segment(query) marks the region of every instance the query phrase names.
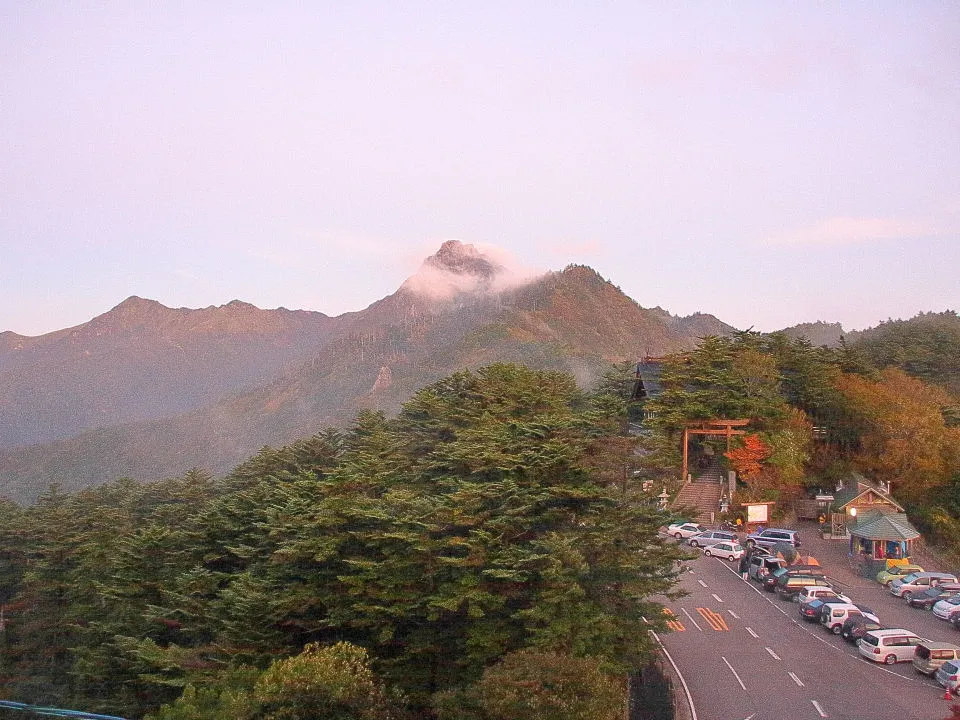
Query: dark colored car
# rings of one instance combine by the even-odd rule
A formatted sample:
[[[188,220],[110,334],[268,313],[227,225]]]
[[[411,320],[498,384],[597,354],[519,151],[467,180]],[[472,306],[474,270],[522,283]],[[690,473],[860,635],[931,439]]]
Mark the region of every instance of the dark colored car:
[[[819,622],[821,617],[821,611],[824,606],[831,603],[845,603],[846,601],[838,597],[832,598],[824,598],[815,598],[807,602],[801,603],[798,607],[798,612],[803,619],[810,622]]]
[[[792,566],[786,566],[774,571],[763,579],[763,589],[771,593],[775,590],[778,580],[785,575],[799,575],[825,578],[825,574],[822,567],[813,565],[796,565]]]
[[[869,631],[883,629],[883,626],[879,623],[862,616],[855,616],[849,618],[843,623],[840,634],[843,639],[852,644],[856,645],[859,640]]]
[[[789,601],[793,601],[797,595],[803,588],[814,585],[828,587],[825,577],[804,575],[791,575],[782,575],[778,580],[775,586],[775,592],[781,600]]]
[[[960,592],[960,586],[953,584],[943,584],[943,585],[929,588],[921,593],[911,596],[907,601],[910,606],[930,610],[936,602],[945,599]]]

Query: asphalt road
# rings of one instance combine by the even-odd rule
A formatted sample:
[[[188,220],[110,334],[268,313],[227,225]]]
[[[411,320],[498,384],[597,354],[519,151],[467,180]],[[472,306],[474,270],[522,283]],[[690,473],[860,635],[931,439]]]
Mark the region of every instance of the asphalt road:
[[[910,662],[887,667],[860,658],[856,647],[827,632],[818,624],[801,621],[795,603],[780,601],[775,594],[763,592],[755,582],[742,580],[736,571],[736,564],[714,558],[701,557],[689,563],[690,572],[684,574],[682,586],[690,595],[665,605],[674,616],[672,631],[659,636],[687,683],[699,720],[821,720],[940,720],[950,716],[950,706],[960,700],[947,700],[934,680],[917,673]],[[907,608],[902,600],[885,596],[880,585],[848,588],[854,600],[872,605],[886,626],[900,618],[921,621],[939,632],[935,635],[904,625],[919,635],[952,642],[960,640],[954,629],[919,610]]]

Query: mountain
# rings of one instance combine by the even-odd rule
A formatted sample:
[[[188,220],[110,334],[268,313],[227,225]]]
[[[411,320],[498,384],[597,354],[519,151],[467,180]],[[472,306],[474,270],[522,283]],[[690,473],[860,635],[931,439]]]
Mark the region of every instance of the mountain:
[[[38,369],[100,385],[95,393],[71,380],[56,384],[65,406],[101,410],[100,426],[89,421],[80,432],[45,443],[0,450],[0,493],[28,502],[54,481],[70,491],[124,476],[147,480],[179,475],[194,467],[224,473],[265,445],[280,445],[329,427],[348,425],[364,407],[392,414],[418,389],[457,370],[503,361],[568,371],[587,387],[612,363],[692,348],[701,336],[734,330],[708,314],[679,319],[658,308],[644,309],[591,269],[580,265],[532,277],[516,273],[468,244],[447,242],[393,293],[361,311],[330,318],[321,314],[265,311],[240,303],[202,310],[172,310],[152,301],[131,299],[87,324],[39,338],[2,338],[0,388],[6,388],[28,366],[32,372],[15,387],[27,427],[49,422],[48,403],[30,415],[29,397],[44,381]],[[32,364],[21,361],[13,373],[9,353],[32,351]],[[152,392],[150,408],[136,412],[135,393]],[[104,386],[124,402],[94,403]]]
[[[846,335],[840,323],[829,323],[821,321],[800,324],[778,331],[792,339],[806,338],[813,346],[818,347],[822,346],[835,348],[840,346],[841,339]]]
[[[908,320],[890,320],[870,329],[848,334],[847,339],[848,343],[864,354],[874,365],[881,368],[893,366],[927,382],[943,386],[960,399],[960,318],[954,310],[938,313],[922,313]]]
[[[197,310],[168,308],[155,301],[132,297],[86,324],[36,337],[25,337],[8,332],[0,334],[0,449],[59,440],[104,425],[158,419],[201,407],[230,394],[256,388],[272,379],[286,367],[310,357],[331,332],[333,321],[323,313],[285,310],[262,310],[237,300],[223,306]]]

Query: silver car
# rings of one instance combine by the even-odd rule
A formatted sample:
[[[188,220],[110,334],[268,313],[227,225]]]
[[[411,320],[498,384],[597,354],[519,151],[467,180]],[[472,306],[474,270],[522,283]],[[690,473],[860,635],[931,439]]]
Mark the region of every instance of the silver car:
[[[692,536],[686,542],[693,547],[704,547],[721,542],[739,542],[738,538],[736,534],[728,531],[710,530],[711,531],[702,532]]]
[[[938,683],[952,693],[956,693],[960,684],[960,660],[951,660],[942,665],[935,673],[934,676]]]
[[[736,541],[723,541],[703,548],[703,552],[705,556],[714,556],[730,560],[737,560],[741,558],[746,550]]]

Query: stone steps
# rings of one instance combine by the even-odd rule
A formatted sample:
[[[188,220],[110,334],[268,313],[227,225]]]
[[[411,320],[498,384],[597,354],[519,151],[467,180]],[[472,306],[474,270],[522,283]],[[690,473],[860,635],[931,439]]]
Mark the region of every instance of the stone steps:
[[[722,473],[719,464],[715,463],[706,468],[692,481],[684,485],[672,504],[673,508],[694,508],[695,516],[692,520],[704,524],[712,523],[719,512],[722,489],[721,481]]]

